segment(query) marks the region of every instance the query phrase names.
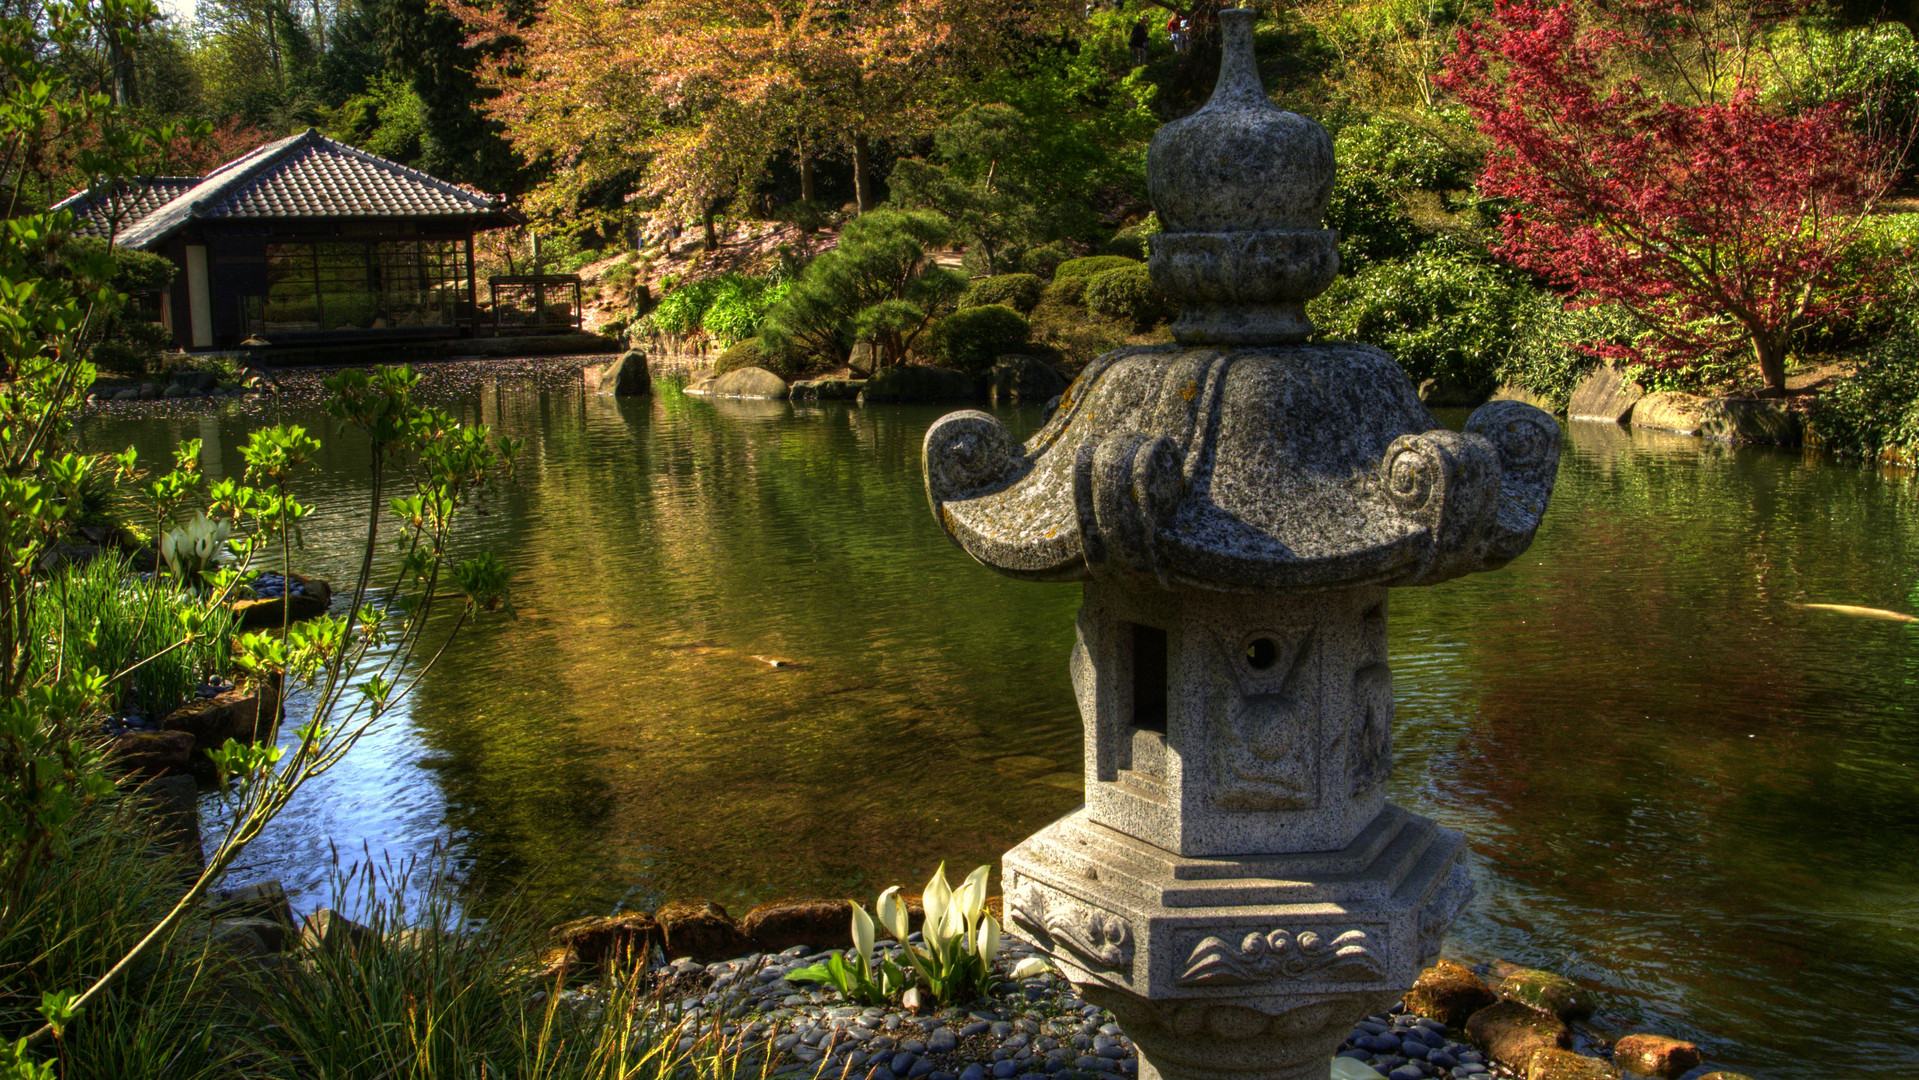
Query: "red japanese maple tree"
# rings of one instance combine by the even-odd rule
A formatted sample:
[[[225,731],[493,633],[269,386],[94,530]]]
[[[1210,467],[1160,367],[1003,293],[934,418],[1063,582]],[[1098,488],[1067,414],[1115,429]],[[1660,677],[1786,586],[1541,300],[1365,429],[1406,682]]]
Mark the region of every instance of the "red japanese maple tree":
[[[1631,312],[1652,332],[1648,349],[1599,347],[1596,353],[1658,364],[1682,364],[1741,343],[1749,347],[1770,394],[1784,392],[1786,361],[1800,333],[1821,320],[1845,316],[1867,298],[1871,275],[1851,260],[1866,213],[1892,180],[1885,155],[1852,132],[1840,102],[1787,116],[1763,106],[1750,86],[1739,86],[1722,99],[1690,104],[1663,99],[1636,78],[1617,75],[1646,43],[1621,26],[1582,27],[1569,5],[1546,8],[1528,0],[1500,0],[1491,19],[1462,32],[1440,83],[1465,103],[1493,148],[1479,186],[1485,195],[1509,201],[1497,250],[1504,257],[1572,292],[1574,304],[1616,303]]]

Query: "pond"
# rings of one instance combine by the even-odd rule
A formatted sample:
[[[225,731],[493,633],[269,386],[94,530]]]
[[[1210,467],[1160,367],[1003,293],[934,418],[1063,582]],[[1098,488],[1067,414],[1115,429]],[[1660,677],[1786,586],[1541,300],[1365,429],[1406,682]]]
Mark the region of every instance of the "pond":
[[[743,908],[781,895],[870,895],[890,883],[916,888],[942,858],[963,872],[1078,805],[1081,732],[1066,673],[1078,587],[1011,582],[973,563],[945,540],[928,513],[918,467],[921,437],[942,408],[714,402],[677,394],[625,401],[584,395],[574,367],[436,368],[428,384],[448,408],[527,441],[517,483],[465,528],[462,545],[495,551],[513,569],[516,617],[483,621],[426,677],[403,716],[307,791],[251,853],[243,877],[280,877],[306,909],[324,904],[333,863],[445,852],[477,896],[522,886],[556,918],[695,895]],[[1469,835],[1480,893],[1449,939],[1448,953],[1470,961],[1500,958],[1565,973],[1604,992],[1603,1027],[1652,1030],[1701,1041],[1719,1067],[1759,1073],[1857,1075],[1919,1063],[1919,626],[1823,612],[1806,602],[1919,609],[1919,483],[1803,455],[1572,423],[1552,507],[1533,549],[1505,570],[1393,595],[1392,635],[1398,707],[1395,800]],[[365,447],[334,433],[311,396],[243,408],[176,405],[86,418],[86,443],[158,455],[180,438],[201,438],[208,472],[235,471],[244,434],[275,419],[300,423],[329,437],[305,492],[320,508],[301,554],[305,570],[345,582],[364,500]],[[1037,409],[1000,411],[1022,437],[1041,423]]]

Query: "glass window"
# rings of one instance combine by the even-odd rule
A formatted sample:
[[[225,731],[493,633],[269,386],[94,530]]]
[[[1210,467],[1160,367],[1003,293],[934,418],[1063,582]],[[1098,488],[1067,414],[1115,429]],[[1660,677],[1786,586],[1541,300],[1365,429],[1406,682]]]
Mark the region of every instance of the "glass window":
[[[455,240],[390,240],[311,243],[268,244],[267,293],[263,304],[250,309],[250,331],[267,336],[290,333],[453,327],[460,303],[467,298],[463,242]]]

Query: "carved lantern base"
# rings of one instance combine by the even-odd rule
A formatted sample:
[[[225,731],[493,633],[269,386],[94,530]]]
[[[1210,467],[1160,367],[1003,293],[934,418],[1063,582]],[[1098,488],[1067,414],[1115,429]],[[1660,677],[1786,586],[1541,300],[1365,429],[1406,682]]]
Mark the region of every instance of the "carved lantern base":
[[[1459,834],[1389,804],[1351,845],[1333,852],[1184,858],[1096,823],[1081,809],[1052,824],[1005,855],[1003,870],[1008,920],[1014,931],[1044,949],[1086,1000],[1110,1009],[1140,1050],[1142,1077],[1181,1080],[1324,1078],[1332,1055],[1358,1018],[1391,1006],[1437,953],[1446,929],[1473,892]]]

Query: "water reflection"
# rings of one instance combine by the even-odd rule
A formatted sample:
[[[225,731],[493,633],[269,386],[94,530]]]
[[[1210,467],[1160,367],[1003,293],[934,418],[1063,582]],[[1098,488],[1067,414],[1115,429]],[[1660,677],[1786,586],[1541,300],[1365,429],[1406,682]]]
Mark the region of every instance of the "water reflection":
[[[530,380],[447,386],[449,405],[527,442],[520,481],[461,541],[497,552],[514,569],[517,618],[480,625],[424,683],[406,716],[306,794],[255,852],[249,874],[281,876],[318,904],[330,847],[404,853],[449,843],[478,895],[526,880],[556,916],[699,894],[736,906],[791,893],[864,895],[893,882],[923,880],[936,861],[983,862],[1079,802],[1080,734],[1065,670],[1078,589],[1001,580],[952,549],[927,514],[917,465],[921,436],[941,409],[600,398]],[[1919,609],[1915,484],[1906,478],[1685,438],[1573,424],[1552,509],[1533,549],[1507,569],[1430,589],[1397,590],[1392,609],[1399,759],[1394,798],[1470,834],[1482,891],[1449,945],[1467,959],[1502,957],[1564,971],[1607,991],[1608,1020],[1700,1039],[1724,1066],[1791,1072],[1816,1059],[1840,1073],[1919,1061],[1904,1020],[1919,1004],[1919,716],[1919,628],[1804,610],[1804,601]],[[304,555],[319,573],[347,577],[366,457],[352,438],[330,439],[308,495],[321,506]],[[210,474],[239,468],[232,449],[263,416],[89,419],[88,440],[155,453],[180,437],[201,437]],[[287,404],[282,417],[327,429],[315,408]],[[1037,428],[1037,412],[1005,411],[1017,434]]]

